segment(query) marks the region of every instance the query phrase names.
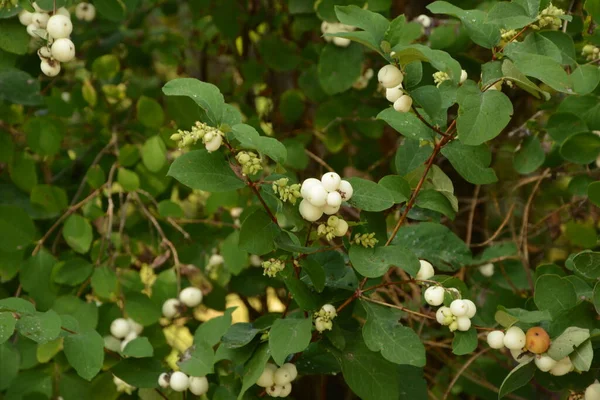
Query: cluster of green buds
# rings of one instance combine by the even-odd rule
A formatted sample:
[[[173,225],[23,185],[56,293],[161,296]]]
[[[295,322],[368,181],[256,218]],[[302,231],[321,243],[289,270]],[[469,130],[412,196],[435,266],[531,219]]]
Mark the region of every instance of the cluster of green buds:
[[[183,130],[179,130],[170,137],[171,140],[178,142],[179,148],[184,148],[195,144],[201,139],[207,151],[212,152],[218,150],[222,143],[223,137],[223,133],[218,129],[201,122],[197,121],[194,126],[192,126],[191,131]]]
[[[319,311],[314,314],[315,322],[315,327],[318,332],[322,332],[326,330],[332,330],[332,321],[337,315],[336,309],[333,305],[329,304],[324,304]]]
[[[531,28],[537,30],[545,28],[547,29],[556,30],[560,29],[562,24],[562,20],[558,17],[565,15],[565,11],[559,8],[554,6],[553,4],[549,4],[544,10],[542,10],[538,16],[537,23],[532,25]]]
[[[503,44],[505,44],[511,41],[518,33],[518,31],[514,29],[507,30],[505,29],[501,29],[501,39]]]
[[[359,233],[354,236],[354,238],[353,243],[359,245],[360,245],[366,248],[373,248],[378,242],[378,240],[374,237],[376,233],[372,232],[374,233],[365,233],[361,234]]]
[[[288,201],[295,206],[297,199],[301,197],[301,191],[300,193],[301,185],[299,184],[293,184],[288,186],[289,178],[282,178],[272,183],[272,188],[275,194],[279,195],[279,198],[284,202]]]
[[[331,240],[335,237],[343,237],[348,230],[348,223],[342,219],[338,217],[334,216],[330,216],[327,221],[327,224],[320,224],[317,229],[317,234],[320,236],[325,236],[327,240]]]
[[[433,74],[434,83],[439,87],[444,81],[449,80],[450,80],[450,76],[445,72],[443,71],[439,71]]]
[[[600,56],[600,48],[590,44],[588,44],[583,47],[582,52],[582,56],[585,56],[587,61],[591,61],[599,58]]]
[[[112,105],[116,105],[119,110],[126,110],[131,106],[132,102],[127,96],[127,85],[121,83],[117,85],[111,84],[107,84],[102,86],[102,90],[105,96],[108,103]]]
[[[264,270],[263,275],[269,276],[270,277],[274,277],[276,276],[278,272],[282,271],[285,267],[285,263],[283,261],[276,259],[272,258],[270,259],[262,262],[262,266]]]
[[[236,159],[242,167],[242,172],[244,176],[249,175],[253,175],[264,168],[262,166],[262,161],[255,152],[240,151],[236,156]]]

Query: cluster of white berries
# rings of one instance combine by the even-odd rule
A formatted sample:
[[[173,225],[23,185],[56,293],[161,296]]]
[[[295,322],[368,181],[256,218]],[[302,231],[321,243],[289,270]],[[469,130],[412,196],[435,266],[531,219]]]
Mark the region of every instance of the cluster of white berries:
[[[584,394],[584,400],[600,400],[600,382],[596,379],[595,382],[587,387]]]
[[[327,240],[331,240],[335,237],[344,237],[348,230],[348,223],[344,220],[335,216],[330,216],[327,221],[327,224],[320,224],[317,230],[318,236],[325,236]]]
[[[553,30],[557,30],[561,28],[562,24],[562,20],[558,17],[565,15],[565,11],[557,7],[550,3],[546,8],[539,13],[537,21],[537,24],[532,24],[531,28],[536,30],[545,28]]]
[[[35,12],[32,13],[26,10],[22,10],[18,15],[20,23],[25,25],[30,36],[44,40],[45,44],[37,50],[41,61],[40,67],[42,72],[48,76],[53,77],[59,74],[62,62],[68,62],[74,59],[75,55],[75,47],[73,43],[70,39],[70,35],[73,29],[70,13],[66,8],[62,7],[53,12],[46,11],[41,8],[34,2],[33,5]]]
[[[402,72],[398,68],[391,64],[388,64],[380,69],[378,73],[378,81],[386,90],[386,99],[392,103],[395,110],[399,112],[407,112],[411,109],[413,101],[411,97],[404,93],[402,84],[404,76]]]
[[[444,81],[450,80],[450,77],[446,72],[442,71],[438,71],[432,75],[435,83],[438,88]],[[460,80],[460,84],[462,84],[467,80],[468,76],[467,72],[463,69],[461,72]]]
[[[319,311],[314,314],[315,320],[315,328],[318,332],[322,332],[326,330],[331,330],[333,326],[332,321],[337,315],[336,309],[333,305],[329,304],[324,304]]]
[[[198,306],[202,302],[203,296],[202,291],[195,287],[188,287],[179,292],[179,298],[172,298],[167,300],[163,303],[162,310],[163,316],[169,319],[173,319],[180,311],[182,304],[188,307],[192,308]]]
[[[485,277],[490,277],[494,275],[494,272],[495,268],[493,263],[487,263],[478,267],[479,272]]]
[[[278,368],[275,364],[267,363],[263,372],[255,384],[266,389],[266,393],[270,396],[283,398],[288,396],[291,392],[292,388],[291,384],[296,378],[298,374],[296,366],[291,363],[286,363]]]
[[[357,29],[353,26],[347,25],[339,23],[334,23],[323,21],[321,25],[321,31],[323,34],[330,33],[342,33],[351,32]],[[325,36],[324,39],[328,42],[333,42],[333,44],[339,47],[348,47],[352,40],[345,38],[341,37],[337,37]]]
[[[199,140],[202,140],[208,152],[213,152],[219,149],[222,144],[224,134],[218,129],[207,125],[207,124],[197,121],[190,131],[183,130],[179,130],[170,137],[171,140],[178,142],[179,148],[187,147],[194,144]]]
[[[516,361],[520,363],[529,362],[534,359],[535,364],[541,371],[550,373],[555,376],[562,376],[574,370],[574,367],[568,355],[560,360],[555,360],[546,353],[550,345],[550,339],[546,331],[540,327],[534,327],[529,329],[526,334],[520,327],[512,326],[504,332],[499,330],[492,331],[488,334],[487,339],[488,345],[492,348],[497,349],[508,348]]]
[[[600,47],[595,46],[590,44],[588,44],[583,47],[582,52],[581,51],[582,56],[585,56],[587,61],[591,61],[599,58],[600,54]]]
[[[444,326],[447,326],[451,332],[457,331],[468,331],[471,327],[471,319],[475,316],[477,308],[475,304],[470,299],[456,299],[451,302],[449,307],[443,306],[438,309],[436,313],[436,318],[437,322]],[[445,295],[447,289],[442,286],[436,285],[428,288],[424,294],[425,301],[432,306],[439,306],[443,304]],[[455,288],[450,288],[449,291],[458,292]]]
[[[312,222],[317,221],[323,214],[332,215],[338,212],[343,201],[347,201],[353,196],[353,189],[350,183],[342,179],[337,173],[330,172],[323,175],[321,179],[311,178],[306,179],[302,184],[300,192],[303,198],[299,206],[299,212],[305,220]]]
[[[179,370],[171,373],[163,373],[159,376],[158,381],[159,386],[165,389],[170,387],[173,390],[177,392],[183,392],[189,389],[194,395],[201,396],[208,392],[209,387],[209,383],[206,377],[197,377],[189,376]]]
[[[120,350],[121,352],[124,350],[128,343],[137,338],[143,330],[143,326],[140,324],[129,318],[118,318],[113,320],[110,326],[110,332],[112,336],[108,336],[104,338],[106,348],[115,351]]]
[[[356,81],[353,84],[353,88],[360,90],[365,89],[368,85],[369,81],[371,80],[374,75],[374,73],[373,69],[369,68],[362,74],[362,75],[358,77]]]
[[[116,376],[113,376],[113,382],[116,386],[117,392],[123,392],[129,394],[130,396],[135,389],[137,388],[133,386],[124,381]]]

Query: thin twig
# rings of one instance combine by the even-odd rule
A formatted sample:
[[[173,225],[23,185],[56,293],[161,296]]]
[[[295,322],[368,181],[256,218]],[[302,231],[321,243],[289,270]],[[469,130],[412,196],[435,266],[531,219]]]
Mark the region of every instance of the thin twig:
[[[495,240],[497,236],[499,236],[503,229],[508,223],[516,206],[516,203],[513,203],[509,209],[509,210],[505,218],[501,224],[491,237],[481,243],[476,244],[472,244],[471,247],[482,247],[487,245]]]
[[[492,349],[488,347],[470,357],[462,366],[449,384],[441,400],[446,400],[448,397],[453,387],[461,376],[475,360],[488,351]]]
[[[335,172],[335,170],[322,159],[308,149],[304,149],[305,153],[311,158],[325,168],[330,172]]]

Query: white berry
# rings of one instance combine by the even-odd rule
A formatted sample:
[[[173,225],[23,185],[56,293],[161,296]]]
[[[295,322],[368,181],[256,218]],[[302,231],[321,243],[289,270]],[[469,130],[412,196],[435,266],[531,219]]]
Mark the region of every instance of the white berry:
[[[182,392],[188,389],[189,385],[189,377],[182,372],[178,371],[172,373],[169,384],[170,384],[171,389],[178,392]]]
[[[309,178],[305,180],[304,180],[301,186],[301,194],[304,199],[308,196],[308,192],[311,187],[315,185],[321,185],[321,181],[315,178]]]
[[[209,387],[209,383],[206,377],[190,377],[189,380],[189,390],[195,395],[200,396],[208,392]]]
[[[338,190],[340,193],[344,201],[348,201],[352,196],[353,194],[353,190],[352,186],[349,182],[345,180],[341,180]]]
[[[41,59],[46,58],[52,58],[50,49],[46,46],[43,46],[38,49],[38,55]]]
[[[327,205],[326,205],[320,210],[327,215],[331,215],[335,214],[339,211],[340,207],[341,206],[334,207]]]
[[[467,304],[467,311],[466,315],[468,318],[472,318],[475,316],[477,308],[473,301],[466,299],[462,300]]]
[[[279,397],[283,398],[286,397],[291,393],[292,387],[291,383],[287,383],[281,387],[281,391],[279,395]]]
[[[322,207],[326,205],[326,202],[328,193],[322,185],[313,185],[308,191],[308,195],[304,198],[315,207]]]
[[[45,13],[39,12],[37,12],[32,14],[32,23],[36,24],[39,28],[46,28],[49,19],[49,15]]]
[[[425,291],[424,295],[425,301],[429,304],[433,306],[438,306],[442,304],[444,300],[445,291],[443,287],[439,286],[431,286]]]
[[[479,270],[482,275],[486,277],[490,277],[493,276],[494,272],[494,264],[490,263],[488,263],[479,267]]]
[[[351,41],[350,39],[346,38],[338,37],[334,37],[333,40],[333,42],[336,46],[341,47],[347,47],[350,45]]]
[[[568,356],[555,363],[557,364],[548,371],[551,375],[557,376],[562,376],[570,372],[574,369],[574,367],[569,357]]]
[[[505,334],[504,341],[504,345],[509,349],[514,350],[518,350],[522,349],[525,345],[526,341],[526,335],[524,331],[518,327],[514,326],[508,329]]]
[[[342,202],[342,198],[340,193],[336,191],[333,191],[329,193],[328,192],[326,200],[326,204],[331,207],[338,207],[340,206]]]
[[[315,327],[318,332],[322,332],[326,330],[331,330],[332,328],[332,321],[328,321],[322,318],[323,317],[317,317],[315,321]]]
[[[210,153],[215,151],[219,149],[222,143],[222,136],[218,134],[217,133],[212,140],[206,142],[205,145],[206,150]]]
[[[50,17],[47,23],[46,29],[49,35],[56,39],[64,38],[68,38],[72,31],[73,27],[70,19],[66,16],[57,14]]]
[[[447,307],[443,306],[438,309],[436,313],[436,319],[439,324],[446,326],[451,324],[454,320],[454,318],[451,311],[449,307]]]
[[[401,112],[408,112],[411,108],[413,101],[411,97],[407,95],[403,95],[395,101],[393,105],[393,107],[396,111]]]
[[[76,16],[79,20],[83,20],[88,22],[92,21],[95,17],[96,13],[95,7],[92,4],[83,2],[77,5],[76,10]]]
[[[328,192],[336,191],[339,187],[341,182],[341,178],[337,173],[333,172],[328,172],[322,176],[321,181],[324,189]]]
[[[313,205],[305,199],[300,202],[299,211],[302,217],[309,222],[313,222],[318,220],[323,214],[323,210],[320,208]]]
[[[415,18],[415,21],[420,24],[425,28],[429,28],[430,27],[432,22],[430,17],[426,15],[422,14]]]
[[[179,300],[177,299],[168,299],[163,303],[162,310],[163,315],[167,318],[171,319],[176,316],[179,312],[179,308],[181,304]]]
[[[546,354],[542,354],[542,355],[535,356],[535,360],[534,361],[536,365],[541,371],[546,372],[547,372],[554,367],[557,363],[557,361],[556,361]]]
[[[69,18],[70,20],[70,12],[65,7],[61,7],[56,11],[55,15],[61,15]]]
[[[461,70],[460,82],[461,84],[465,82],[467,80],[468,76],[467,72],[465,70]]]
[[[467,315],[468,310],[468,306],[466,302],[462,300],[458,299],[453,301],[450,305],[450,308],[453,314],[454,315],[458,317]]]
[[[287,368],[279,368],[275,371],[274,376],[274,381],[275,385],[283,386],[284,385],[291,382],[292,380],[290,372]]]
[[[470,329],[471,325],[471,321],[466,315],[464,316],[457,317],[456,321],[457,325],[457,329],[460,331],[467,331]]]
[[[26,30],[29,35],[34,38],[38,38],[40,37],[36,31],[41,29],[36,24],[32,22],[31,24],[27,25]]]
[[[65,38],[61,38],[54,41],[51,48],[53,58],[61,62],[68,62],[72,60],[75,56],[75,47],[73,43],[70,39]]]
[[[404,94],[402,85],[401,84],[394,87],[386,89],[386,99],[391,102],[393,103],[400,98]]]
[[[291,363],[284,363],[281,368],[286,368],[290,374],[291,376],[291,381],[294,381],[296,378],[298,374],[297,369],[295,365]]]
[[[584,400],[600,400],[600,384],[597,379],[594,383],[587,387],[585,391]]]
[[[111,334],[115,337],[121,339],[126,337],[130,332],[130,326],[126,319],[123,318],[119,318],[114,320],[111,324],[110,329]]]
[[[19,20],[22,25],[26,26],[32,23],[33,21],[33,13],[30,12],[26,10],[22,10],[18,15]]]
[[[161,388],[165,389],[169,387],[169,376],[167,373],[163,373],[159,376],[158,381],[158,383]]]
[[[195,287],[187,287],[180,292],[179,296],[179,300],[185,305],[189,307],[195,307],[201,303],[203,298],[203,295],[201,290]]]
[[[143,330],[143,326],[132,319],[128,317],[127,321],[130,328],[130,331],[136,333],[137,335],[141,334]]]
[[[432,264],[425,260],[419,260],[420,264],[420,267],[418,272],[416,275],[416,279],[421,280],[427,280],[434,276],[435,273]]]
[[[267,386],[266,391],[269,396],[274,397],[279,397],[281,393],[282,389],[282,387],[277,385],[272,385],[274,386],[268,387]]]
[[[490,347],[494,349],[500,349],[504,347],[504,336],[505,336],[504,332],[503,332],[499,330],[497,330],[490,332],[487,336],[487,342]]]
[[[378,80],[381,85],[386,88],[390,88],[395,87],[401,84],[403,80],[403,75],[401,71],[393,65],[389,64],[380,69],[378,73]]]
[[[326,304],[321,307],[321,311],[322,311],[330,318],[335,318],[337,315],[337,311],[335,307],[331,304]]]
[[[337,224],[334,229],[334,232],[335,236],[340,237],[344,236],[347,233],[348,229],[348,224],[345,220],[339,219]]]
[[[224,263],[224,259],[222,255],[218,254],[212,254],[209,259],[208,264],[208,265],[213,266],[219,265]]]
[[[267,363],[263,372],[257,381],[256,384],[261,387],[269,387],[274,385],[274,374],[277,369],[277,367],[273,364]]]

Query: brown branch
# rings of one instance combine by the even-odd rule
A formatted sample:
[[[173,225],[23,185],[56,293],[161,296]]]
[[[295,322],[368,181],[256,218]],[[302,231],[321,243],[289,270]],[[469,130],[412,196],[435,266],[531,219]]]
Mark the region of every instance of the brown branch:
[[[501,224],[491,237],[484,241],[484,242],[476,244],[472,244],[471,247],[482,247],[487,245],[493,241],[499,236],[503,229],[508,223],[516,206],[516,203],[513,203],[509,209],[509,210],[505,218]]]
[[[456,383],[460,377],[468,368],[474,361],[482,355],[491,350],[491,348],[486,348],[481,351],[475,354],[466,361],[462,366],[449,384],[441,400],[446,400],[450,394],[453,387]]]
[[[308,149],[304,149],[305,153],[312,159],[328,170],[330,172],[335,172],[335,170],[322,159]]]

